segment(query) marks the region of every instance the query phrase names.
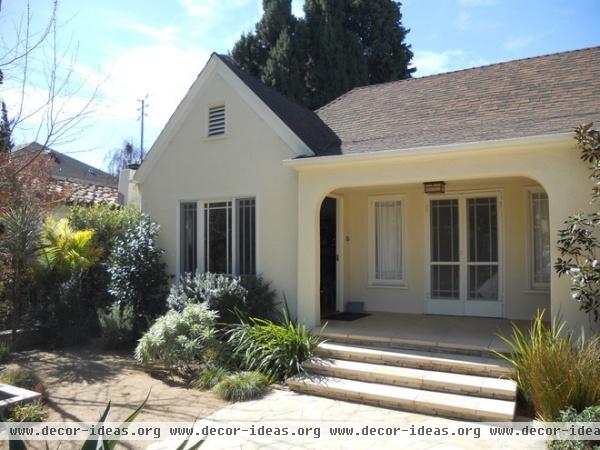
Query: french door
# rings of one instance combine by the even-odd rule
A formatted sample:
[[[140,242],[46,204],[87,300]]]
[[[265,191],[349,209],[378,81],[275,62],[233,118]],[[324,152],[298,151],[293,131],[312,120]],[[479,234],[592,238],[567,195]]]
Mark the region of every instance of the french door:
[[[499,194],[482,193],[479,194],[445,195],[441,197],[432,197],[428,199],[428,217],[429,221],[428,234],[429,250],[427,270],[428,286],[426,297],[427,312],[434,314],[463,315],[501,317],[503,294],[502,290],[500,208],[501,203]]]

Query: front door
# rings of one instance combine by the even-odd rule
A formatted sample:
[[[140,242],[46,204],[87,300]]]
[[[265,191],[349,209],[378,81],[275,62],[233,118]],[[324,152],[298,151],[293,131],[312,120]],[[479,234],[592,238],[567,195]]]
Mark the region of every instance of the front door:
[[[430,197],[428,206],[429,220],[429,256],[428,273],[429,287],[426,300],[428,313],[435,314],[464,315],[502,317],[502,292],[500,258],[500,196],[496,194],[465,195]]]
[[[336,311],[337,281],[337,199],[330,197],[326,197],[322,203],[320,213],[320,296],[321,316],[325,316]]]

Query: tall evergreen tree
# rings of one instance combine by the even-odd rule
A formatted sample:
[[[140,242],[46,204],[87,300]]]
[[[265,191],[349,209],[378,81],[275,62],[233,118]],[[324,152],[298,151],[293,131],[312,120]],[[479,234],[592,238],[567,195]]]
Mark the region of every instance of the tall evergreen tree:
[[[413,70],[407,68],[413,55],[409,46],[404,41],[408,32],[401,24],[400,2],[392,0],[305,0],[304,8],[305,18],[297,19],[291,14],[291,0],[263,0],[263,16],[256,26],[255,32],[242,35],[232,50],[232,56],[240,68],[257,77],[289,98],[302,103],[311,108],[317,108],[356,86],[390,81],[410,77]]]
[[[365,57],[367,61],[369,84],[380,83],[410,77],[415,68],[407,68],[413,56],[410,46],[404,43],[408,30],[401,25],[401,2],[386,0],[351,0],[351,11],[348,17],[348,26],[358,37],[362,45]]]
[[[347,26],[347,22],[350,12],[351,0],[306,0],[304,7],[305,14],[306,54],[308,58],[306,78],[307,90],[306,106],[316,108],[357,86],[367,84],[368,77],[366,64],[361,45],[356,36]]]
[[[6,105],[3,99],[0,102],[0,153],[9,153],[13,147],[13,143],[11,139],[11,124],[9,120]],[[3,82],[3,74],[0,69],[0,86]]]

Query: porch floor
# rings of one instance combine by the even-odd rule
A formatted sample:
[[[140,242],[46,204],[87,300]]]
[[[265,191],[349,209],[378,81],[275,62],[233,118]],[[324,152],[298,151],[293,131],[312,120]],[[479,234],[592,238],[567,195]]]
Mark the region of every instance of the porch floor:
[[[495,351],[506,352],[508,348],[497,335],[511,336],[511,324],[515,323],[519,328],[525,331],[529,328],[530,322],[525,320],[512,320],[495,318],[450,316],[371,312],[369,316],[352,321],[343,321],[327,319],[322,320],[322,324],[327,323],[322,336],[327,339],[333,339],[350,340],[354,342],[389,345],[406,345],[427,346],[442,351],[446,349],[455,349],[469,351]]]

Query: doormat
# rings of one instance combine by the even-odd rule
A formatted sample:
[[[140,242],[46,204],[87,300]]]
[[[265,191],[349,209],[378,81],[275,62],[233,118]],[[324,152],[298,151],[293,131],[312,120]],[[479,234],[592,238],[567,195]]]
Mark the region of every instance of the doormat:
[[[367,313],[344,312],[338,312],[340,313],[335,313],[325,316],[324,319],[332,320],[347,321],[353,321],[371,315]]]

